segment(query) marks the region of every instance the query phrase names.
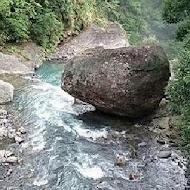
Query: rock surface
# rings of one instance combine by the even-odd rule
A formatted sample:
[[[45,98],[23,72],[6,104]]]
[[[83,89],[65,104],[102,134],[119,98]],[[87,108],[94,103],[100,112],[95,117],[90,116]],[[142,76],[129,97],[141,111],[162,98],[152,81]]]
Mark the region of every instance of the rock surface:
[[[126,157],[122,155],[119,155],[116,160],[115,165],[118,166],[123,167],[121,166],[126,166]]]
[[[30,68],[26,66],[26,62],[23,60],[19,58],[14,55],[10,55],[6,54],[0,52],[0,74],[25,74],[30,72],[31,70]]]
[[[162,49],[162,48],[156,46],[141,47],[137,48],[133,47],[127,47],[109,50],[101,48],[97,48],[87,51],[81,55],[74,58],[66,64],[62,80],[62,88],[76,98],[93,105],[100,110],[108,113],[131,117],[140,117],[151,113],[159,104],[164,94],[164,89],[166,86],[170,76],[168,59]]]
[[[171,157],[171,151],[169,151],[163,150],[159,152],[158,157],[161,158],[166,159],[170,157]]]
[[[4,53],[0,52],[0,74],[27,74],[32,72],[33,70],[41,65],[45,57],[45,51],[40,47],[33,43],[26,43],[22,44],[18,44],[20,45],[13,47],[15,48],[17,52],[13,53],[16,55],[11,55]]]
[[[74,58],[73,57],[80,54],[86,50],[102,46],[105,49],[112,49],[129,46],[129,44],[125,31],[119,23],[111,22],[109,22],[105,27],[101,27],[95,24],[94,24],[72,40],[71,41],[60,46],[58,52],[50,57],[49,59],[52,60],[57,60],[61,62],[62,64],[62,60]]]
[[[0,81],[0,104],[2,104],[10,102],[13,100],[13,95],[14,89],[13,85],[12,85],[9,83],[5,82],[1,80]]]

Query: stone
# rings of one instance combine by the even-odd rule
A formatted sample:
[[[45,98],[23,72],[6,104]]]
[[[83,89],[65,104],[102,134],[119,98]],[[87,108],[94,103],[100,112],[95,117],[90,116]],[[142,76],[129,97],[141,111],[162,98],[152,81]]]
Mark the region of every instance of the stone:
[[[122,155],[119,155],[116,159],[115,165],[121,167],[126,166],[126,157]]]
[[[5,157],[6,151],[7,150],[0,150],[0,158],[1,158]]]
[[[9,151],[5,151],[5,156],[6,158],[12,156],[13,154],[13,152]]]
[[[147,143],[146,142],[142,142],[138,144],[138,147],[146,147],[147,145]]]
[[[13,155],[13,152],[6,150],[0,150],[0,163],[4,163],[8,161],[6,160]]]
[[[171,157],[171,151],[163,150],[159,152],[158,155],[159,158],[166,159],[170,157]]]
[[[138,175],[134,173],[130,173],[132,174],[129,174],[129,180],[134,180],[138,179]]]
[[[16,134],[15,139],[16,143],[20,143],[19,144],[23,142],[25,140],[23,138],[17,135]]]
[[[18,157],[14,156],[11,156],[7,158],[6,161],[8,163],[14,163],[18,162]]]
[[[158,136],[157,141],[158,143],[163,145],[166,144],[166,139],[159,137]]]
[[[8,177],[13,173],[13,169],[9,169],[7,172],[6,177]]]
[[[0,109],[0,119],[6,119],[8,115],[8,112],[5,110]]]
[[[106,113],[119,115],[120,116],[125,116],[133,118],[141,117],[152,113],[158,106],[164,94],[165,88],[168,83],[170,75],[168,59],[162,48],[155,46],[148,46],[144,47],[126,47],[115,49],[108,49],[98,48],[86,51],[83,55],[78,56],[67,62],[66,66],[65,66],[62,78],[62,89],[64,90],[74,97],[93,105],[97,109]]]
[[[119,23],[113,22],[109,22],[103,27],[102,27],[96,24],[93,24],[88,28],[81,33],[81,34],[70,41],[59,46],[58,48],[58,52],[57,52],[48,59],[53,60],[57,60],[58,63],[62,63],[63,60],[68,60],[76,56],[89,49],[90,49],[102,46],[105,49],[113,49],[123,47],[128,47],[129,45],[128,39],[125,31]]]
[[[153,118],[153,122],[155,126],[159,126],[157,127],[162,130],[169,129],[169,123],[170,117],[162,117],[154,119]]]
[[[25,134],[26,132],[25,128],[24,127],[20,127],[18,130],[18,132],[22,133],[20,134]]]
[[[0,104],[4,104],[12,101],[13,99],[14,88],[12,84],[5,82],[1,80],[0,81]]]

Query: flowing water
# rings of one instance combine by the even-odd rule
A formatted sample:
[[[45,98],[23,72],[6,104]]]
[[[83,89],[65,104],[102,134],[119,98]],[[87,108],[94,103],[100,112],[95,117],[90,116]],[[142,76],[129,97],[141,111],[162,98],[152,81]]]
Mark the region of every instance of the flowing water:
[[[74,99],[60,88],[60,78],[63,65],[44,64],[37,73],[38,78],[25,78],[23,83],[20,84],[15,93],[15,98],[13,103],[13,107],[15,111],[14,121],[17,125],[26,127],[27,131],[24,143],[20,145],[20,155],[21,161],[14,169],[12,176],[0,183],[1,189],[12,190],[10,189],[21,190],[95,190],[95,189],[108,190],[183,190],[186,182],[184,175],[184,169],[181,168],[178,163],[171,158],[167,159],[161,159],[157,158],[157,153],[160,148],[155,139],[155,135],[147,129],[152,125],[150,121],[143,120],[136,122],[99,113],[93,112],[94,108],[92,106],[84,104],[74,104]],[[118,155],[123,155],[127,158],[127,162],[126,166],[122,167],[115,166],[115,161]],[[130,180],[129,175],[133,173],[138,177],[134,180]],[[173,149],[173,155],[180,157],[175,149]]]

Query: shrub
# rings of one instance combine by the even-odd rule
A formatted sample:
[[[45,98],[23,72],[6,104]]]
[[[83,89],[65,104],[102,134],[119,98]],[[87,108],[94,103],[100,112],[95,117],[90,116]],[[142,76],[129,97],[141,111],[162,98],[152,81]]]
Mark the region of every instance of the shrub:
[[[35,41],[40,45],[46,48],[51,48],[57,44],[61,36],[63,30],[63,26],[62,24],[57,18],[55,14],[51,12],[47,13],[46,12],[42,14],[41,14],[36,17],[36,19],[32,25],[31,30],[31,38]]]
[[[190,96],[189,98],[190,92],[190,52],[188,49],[184,49],[186,50],[183,50],[179,58],[179,62],[177,66],[174,70],[175,75],[175,79],[171,82],[168,88],[168,93],[170,97],[170,105],[173,112],[181,115],[182,116],[180,122],[181,127],[182,131],[182,137],[186,150],[190,152]]]

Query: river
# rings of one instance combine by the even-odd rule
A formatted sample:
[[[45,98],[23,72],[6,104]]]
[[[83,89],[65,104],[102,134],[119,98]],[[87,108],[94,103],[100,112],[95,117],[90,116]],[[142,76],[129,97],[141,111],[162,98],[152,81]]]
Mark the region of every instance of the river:
[[[18,146],[11,145],[10,147],[19,149],[20,163],[15,166],[11,176],[0,182],[1,190],[16,190],[93,190],[97,189],[106,190],[184,190],[186,180],[183,167],[179,164],[179,160],[182,159],[180,152],[175,148],[171,148],[166,144],[163,148],[170,148],[173,156],[165,160],[157,157],[159,151],[163,146],[157,143],[154,133],[149,130],[152,124],[148,119],[144,119],[137,121],[131,121],[124,118],[120,118],[106,115],[102,113],[94,112],[94,107],[86,104],[74,104],[74,98],[65,92],[60,87],[63,65],[54,65],[50,63],[45,63],[37,72],[37,77],[24,77],[16,89],[14,101],[12,106],[14,123],[17,125],[26,127],[27,132],[24,143]],[[118,155],[122,155],[126,157],[127,161],[126,166],[121,167],[114,165]],[[138,176],[133,180],[128,179],[131,174]]]

